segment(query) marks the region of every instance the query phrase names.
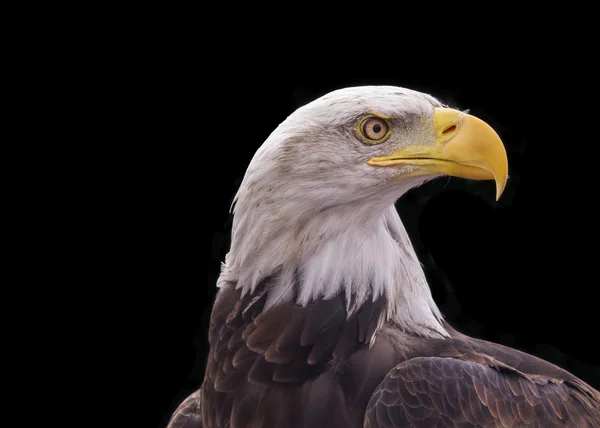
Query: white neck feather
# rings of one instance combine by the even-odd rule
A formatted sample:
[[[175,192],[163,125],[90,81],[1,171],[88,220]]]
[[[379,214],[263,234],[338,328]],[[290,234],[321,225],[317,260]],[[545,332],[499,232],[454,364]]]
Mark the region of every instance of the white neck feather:
[[[315,299],[329,299],[345,292],[349,315],[370,299],[375,300],[383,295],[387,300],[388,306],[384,321],[392,321],[405,330],[418,335],[430,337],[449,336],[441,322],[442,316],[433,299],[423,271],[404,227],[393,204],[374,216],[372,208],[361,213],[361,208],[335,207],[316,216],[296,211],[292,218],[280,213],[275,219],[259,206],[250,211],[245,211],[239,221],[234,221],[232,248],[223,267],[219,285],[233,282],[246,293],[253,293],[261,280],[270,277],[270,288],[265,310],[281,302],[289,302],[295,298],[297,304],[304,305]],[[238,201],[237,211],[244,208],[244,201]]]

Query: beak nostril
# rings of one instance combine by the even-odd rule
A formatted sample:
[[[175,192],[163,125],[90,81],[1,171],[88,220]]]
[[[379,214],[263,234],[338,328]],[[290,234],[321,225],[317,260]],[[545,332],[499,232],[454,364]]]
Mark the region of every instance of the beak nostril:
[[[451,135],[452,134],[457,130],[457,126],[455,125],[451,125],[442,132],[442,135],[447,136]]]

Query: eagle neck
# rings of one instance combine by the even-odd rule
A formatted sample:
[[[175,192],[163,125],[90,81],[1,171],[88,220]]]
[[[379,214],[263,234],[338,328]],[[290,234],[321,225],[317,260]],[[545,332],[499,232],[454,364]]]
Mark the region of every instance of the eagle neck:
[[[236,283],[244,294],[253,294],[258,283],[269,277],[270,284],[265,306],[265,311],[281,303],[292,302],[305,307],[311,302],[322,299],[327,300],[343,295],[346,302],[346,309],[349,317],[367,303],[372,303],[383,298],[386,303],[381,314],[380,326],[387,322],[392,322],[405,331],[422,337],[447,337],[448,333],[442,325],[442,317],[433,299],[423,271],[406,231],[393,204],[374,216],[367,216],[348,209],[331,210],[318,216],[309,217],[298,214],[296,218],[303,219],[295,228],[289,220],[275,226],[261,228],[257,223],[250,233],[238,236],[247,238],[260,229],[264,233],[255,236],[254,241],[235,240],[222,271],[220,283]]]

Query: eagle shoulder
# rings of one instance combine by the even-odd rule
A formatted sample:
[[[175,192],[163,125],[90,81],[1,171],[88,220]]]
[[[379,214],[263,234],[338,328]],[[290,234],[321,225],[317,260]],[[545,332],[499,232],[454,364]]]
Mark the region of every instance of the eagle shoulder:
[[[372,428],[426,427],[431,426],[462,427],[555,427],[600,428],[600,394],[578,378],[550,363],[528,354],[496,344],[469,338],[458,333],[453,339],[424,342],[420,354],[399,364],[389,372],[383,381],[376,389],[369,402],[365,416],[364,426]]]

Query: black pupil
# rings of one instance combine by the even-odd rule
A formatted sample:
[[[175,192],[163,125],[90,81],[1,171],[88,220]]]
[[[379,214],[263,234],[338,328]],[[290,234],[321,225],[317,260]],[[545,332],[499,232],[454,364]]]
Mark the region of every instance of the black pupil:
[[[382,128],[380,124],[375,124],[373,127],[374,134],[375,133],[380,133],[382,129]]]

